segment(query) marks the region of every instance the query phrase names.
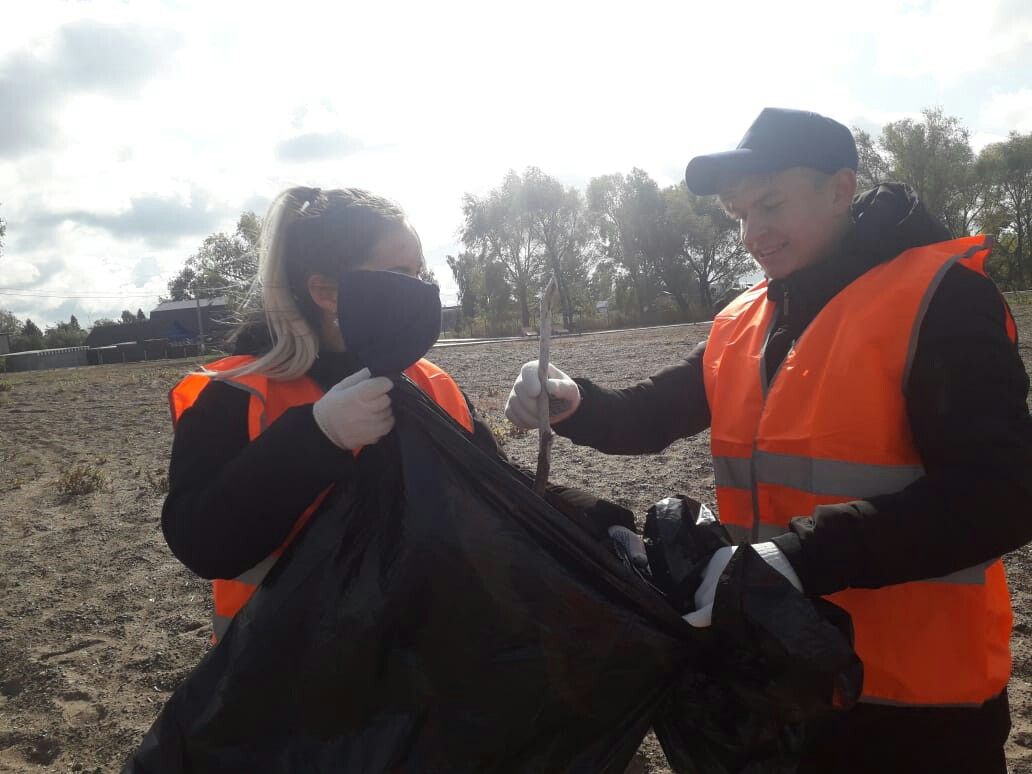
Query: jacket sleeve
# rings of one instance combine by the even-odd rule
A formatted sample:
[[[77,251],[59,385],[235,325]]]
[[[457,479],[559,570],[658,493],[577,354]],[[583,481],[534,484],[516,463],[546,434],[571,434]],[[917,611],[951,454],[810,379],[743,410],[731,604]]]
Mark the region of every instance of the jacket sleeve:
[[[248,394],[223,382],[211,382],[179,419],[174,437],[169,472],[169,491],[162,510],[162,529],[171,551],[192,571],[204,578],[233,578],[268,556],[285,540],[297,518],[326,487],[349,476],[354,469],[354,457],[331,443],[316,426],[310,404],[290,408],[251,443],[247,433]]]
[[[926,474],[902,491],[842,505],[818,507],[811,517],[793,520],[790,533],[774,540],[790,558],[809,593],[826,594],[848,587],[871,588],[942,576],[998,558],[1032,540],[1032,426],[1026,402],[1029,381],[1017,349],[1005,333],[1005,305],[992,282],[960,265],[949,269],[929,307],[921,328],[905,396],[911,431]]]
[[[633,454],[658,453],[678,439],[696,434],[710,426],[710,413],[703,379],[703,355],[706,347],[704,342],[698,345],[683,362],[663,369],[652,376],[629,387],[617,389],[604,388],[586,379],[576,379],[582,394],[582,401],[576,412],[568,419],[554,426],[554,431],[580,445],[589,446],[608,454]]]

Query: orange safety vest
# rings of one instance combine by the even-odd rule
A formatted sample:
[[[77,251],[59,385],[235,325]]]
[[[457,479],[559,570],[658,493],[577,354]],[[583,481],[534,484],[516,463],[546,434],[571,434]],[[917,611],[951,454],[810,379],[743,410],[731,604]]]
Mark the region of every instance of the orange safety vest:
[[[250,374],[221,380],[250,394],[248,417],[248,435],[252,441],[290,407],[317,401],[324,393],[323,389],[307,376],[287,381],[277,381],[260,374]],[[332,486],[322,492],[300,515],[283,544],[267,558],[234,579],[217,579],[213,581],[214,612],[212,641],[216,643],[228,628],[233,618],[250,598],[279,557],[331,490]],[[454,380],[445,372],[428,360],[422,359],[404,372],[408,377],[467,430],[472,432],[473,425],[467,402]],[[169,398],[174,427],[184,411],[192,405],[211,380],[207,375],[194,373],[185,377],[170,391]],[[207,369],[211,371],[229,370],[253,361],[252,356],[233,356],[208,364]]]
[[[862,275],[827,303],[790,350],[769,385],[763,349],[773,328],[775,305],[767,299],[765,281],[740,296],[715,318],[704,356],[704,380],[712,417],[711,441],[720,518],[738,543],[761,542],[788,531],[791,518],[810,515],[818,505],[841,503],[899,491],[925,473],[912,439],[906,412],[905,389],[924,314],[945,273],[956,262],[982,275],[991,244],[985,237],[969,237],[909,250]],[[998,559],[942,577],[873,589],[848,589],[827,598],[850,613],[855,629],[855,648],[865,668],[862,701],[897,705],[978,706],[1003,691],[1010,674],[1009,640],[1012,617],[1002,562]],[[1016,341],[1014,323],[1007,309],[1007,334]]]

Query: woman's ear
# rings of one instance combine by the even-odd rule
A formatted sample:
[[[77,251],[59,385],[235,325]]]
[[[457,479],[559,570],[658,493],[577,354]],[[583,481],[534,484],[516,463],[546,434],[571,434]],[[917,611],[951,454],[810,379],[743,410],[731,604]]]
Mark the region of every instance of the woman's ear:
[[[337,310],[338,286],[336,281],[320,274],[312,274],[307,281],[307,289],[313,301],[321,310],[336,317]]]

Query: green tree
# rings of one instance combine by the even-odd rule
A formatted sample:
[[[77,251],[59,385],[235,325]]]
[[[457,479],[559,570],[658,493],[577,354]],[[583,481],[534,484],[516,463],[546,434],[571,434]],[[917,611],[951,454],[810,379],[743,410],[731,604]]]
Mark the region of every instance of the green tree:
[[[19,335],[12,337],[11,344],[11,348],[12,352],[17,352],[38,350],[46,347],[43,334],[37,325],[27,318],[20,331]]]
[[[629,283],[618,295],[618,299],[629,303],[636,311],[638,319],[643,319],[647,310],[653,303],[660,289],[656,280],[654,260],[659,251],[659,229],[665,214],[663,198],[657,184],[642,169],[634,168],[629,175],[612,174],[594,178],[589,183],[587,191],[588,208],[592,215],[595,233],[604,257],[628,277]]]
[[[1024,135],[1013,132],[1006,141],[986,146],[979,155],[978,166],[987,186],[986,205],[982,223],[983,230],[998,235],[1004,265],[1001,280],[1012,288],[1026,288],[1032,275],[1032,133]]]
[[[130,310],[126,309],[122,311],[120,318],[121,323],[126,324],[132,324],[138,321],[136,317]]]
[[[697,287],[704,315],[708,317],[713,313],[715,297],[737,283],[743,276],[756,269],[756,265],[741,243],[738,223],[728,215],[719,202],[711,197],[696,197],[682,184],[668,191],[669,208],[673,212],[684,211],[683,222],[685,264]]]
[[[556,179],[545,174],[537,167],[529,167],[524,174],[524,204],[530,217],[533,234],[543,251],[544,264],[556,280],[564,323],[567,328],[573,327],[575,287],[584,283],[577,280],[586,277],[585,246],[589,239],[589,231],[585,205],[580,192],[571,187],[565,187]]]
[[[470,335],[473,336],[473,325],[481,307],[481,299],[483,292],[483,274],[482,267],[475,254],[465,251],[456,256],[447,255],[446,260],[458,289],[458,298],[461,316],[460,323],[464,322],[470,325]]]
[[[14,335],[20,334],[23,327],[24,323],[20,320],[9,310],[0,310],[0,333],[4,333]]]
[[[974,173],[975,158],[970,143],[970,133],[958,118],[945,115],[941,108],[929,108],[922,111],[923,121],[904,119],[883,126],[879,144],[883,166],[889,178],[907,183],[913,187],[920,199],[931,213],[942,219],[955,234],[960,235],[970,224],[970,215],[977,192],[977,177]]]
[[[534,222],[527,209],[523,177],[511,170],[501,185],[482,198],[467,193],[463,198],[464,224],[461,231],[461,238],[465,248],[478,254],[485,265],[485,281],[488,265],[493,266],[491,273],[499,269],[510,291],[505,294],[515,296],[522,326],[530,327],[530,303],[532,295],[539,287],[544,258],[543,250],[535,235]],[[490,311],[497,315],[501,307],[496,305]],[[496,301],[501,302],[501,295],[499,291],[495,296]]]
[[[231,236],[221,232],[208,236],[196,253],[188,258],[183,267],[168,283],[170,300],[178,301],[217,295],[227,295],[231,306],[239,307],[243,305],[256,278],[258,265],[258,252],[261,221],[253,212],[244,212],[238,220],[235,231]]]
[[[76,319],[73,315],[68,323],[60,322],[52,326],[48,327],[44,335],[44,343],[47,348],[55,348],[81,346],[85,343],[87,333],[80,328]]]
[[[859,190],[866,190],[891,179],[888,163],[879,149],[877,142],[869,132],[854,127],[853,132],[857,147],[858,155],[857,181]]]

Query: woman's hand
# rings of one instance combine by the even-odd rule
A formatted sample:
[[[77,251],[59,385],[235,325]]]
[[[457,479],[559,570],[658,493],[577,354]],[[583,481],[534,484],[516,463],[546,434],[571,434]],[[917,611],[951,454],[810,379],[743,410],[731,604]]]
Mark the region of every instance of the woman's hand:
[[[376,443],[394,427],[394,420],[389,392],[393,387],[392,381],[385,377],[370,378],[370,370],[365,368],[344,379],[333,387],[314,404],[313,413],[316,423],[329,440],[341,449],[350,450]]]

